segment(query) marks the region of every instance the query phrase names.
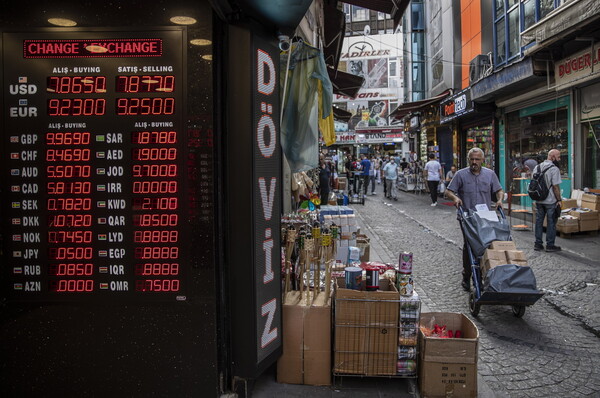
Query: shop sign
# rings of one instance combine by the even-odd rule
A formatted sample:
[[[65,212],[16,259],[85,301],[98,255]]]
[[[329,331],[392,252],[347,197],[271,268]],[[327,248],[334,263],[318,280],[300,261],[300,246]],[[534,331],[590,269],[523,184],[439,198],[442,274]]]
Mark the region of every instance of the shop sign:
[[[473,101],[471,99],[471,95],[470,88],[468,88],[440,102],[440,123],[445,123],[463,115],[473,112],[475,110]]]
[[[341,134],[336,134],[336,144],[352,144],[356,142],[356,135],[352,133],[343,133]]]
[[[588,49],[574,54],[570,57],[559,61],[555,63],[555,74],[556,88],[562,88],[587,81],[600,75],[600,44],[595,44],[592,50]]]
[[[384,143],[403,142],[404,138],[404,132],[399,129],[362,129],[356,131],[356,142],[359,143],[371,144],[380,143]]]
[[[581,90],[581,109],[580,120],[587,120],[600,118],[600,83],[596,83],[596,84],[586,87]]]
[[[410,126],[411,128],[418,127],[419,125],[419,117],[417,116],[413,116],[410,120]]]

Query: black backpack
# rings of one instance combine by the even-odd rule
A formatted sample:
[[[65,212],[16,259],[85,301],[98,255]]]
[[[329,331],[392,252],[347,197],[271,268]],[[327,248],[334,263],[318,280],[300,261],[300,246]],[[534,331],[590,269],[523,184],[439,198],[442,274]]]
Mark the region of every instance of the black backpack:
[[[550,186],[547,185],[544,175],[551,168],[556,166],[554,165],[548,166],[545,170],[541,171],[541,167],[539,164],[534,170],[534,174],[532,175],[532,179],[529,184],[528,190],[528,194],[531,199],[535,201],[542,201],[546,199],[550,191]]]

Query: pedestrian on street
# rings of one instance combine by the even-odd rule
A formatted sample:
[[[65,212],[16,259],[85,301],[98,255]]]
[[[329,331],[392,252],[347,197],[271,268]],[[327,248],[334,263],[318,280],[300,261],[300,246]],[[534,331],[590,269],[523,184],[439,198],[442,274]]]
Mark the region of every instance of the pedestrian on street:
[[[455,174],[456,174],[457,168],[455,165],[451,165],[451,170],[447,173],[445,178],[446,186],[450,183]]]
[[[390,156],[386,155],[383,160],[381,168],[381,172],[383,180],[384,196],[385,197],[387,198],[388,197],[387,190],[387,184],[386,184],[384,171],[386,166],[389,162],[389,157]]]
[[[428,156],[429,160],[425,165],[424,169],[424,173],[426,178],[432,201],[431,206],[437,206],[438,186],[440,182],[443,175],[442,167],[440,163],[435,159],[435,155],[431,152]]]
[[[394,157],[391,157],[389,161],[384,168],[384,172],[386,188],[386,192],[387,198],[391,198],[397,202],[396,183],[398,176],[398,166],[395,161]]]
[[[361,158],[360,165],[360,169],[362,172],[360,176],[360,179],[358,191],[360,192],[362,187],[364,195],[366,195],[369,182],[371,163],[365,154],[361,154],[360,157]]]
[[[320,201],[321,205],[327,205],[330,191],[330,185],[331,171],[329,165],[324,161],[320,161],[319,178],[319,185]]]
[[[468,209],[475,210],[477,204],[485,204],[490,208],[492,192],[496,195],[496,208],[502,208],[502,201],[504,196],[504,192],[499,182],[497,175],[492,170],[482,166],[484,159],[484,153],[482,149],[475,147],[468,152],[468,160],[469,166],[458,171],[445,191],[448,198],[452,200],[457,208],[462,207]],[[463,232],[463,277],[462,286],[466,291],[470,291],[471,270],[471,266],[467,250],[467,242]]]
[[[539,251],[544,250],[543,241],[543,221],[547,215],[546,240],[546,252],[554,252],[561,251],[561,247],[555,245],[556,229],[556,224],[561,211],[562,202],[560,189],[561,179],[559,164],[560,160],[560,151],[557,149],[551,149],[546,160],[534,168],[533,172],[545,172],[544,176],[547,187],[551,187],[549,194],[544,200],[536,201],[536,210],[535,239],[534,250]]]
[[[370,182],[371,186],[371,195],[375,195],[376,179],[376,175],[378,172],[377,160],[376,160],[374,155],[372,155],[370,161],[371,167],[370,165],[369,174],[369,179],[367,183],[367,188],[368,188]]]

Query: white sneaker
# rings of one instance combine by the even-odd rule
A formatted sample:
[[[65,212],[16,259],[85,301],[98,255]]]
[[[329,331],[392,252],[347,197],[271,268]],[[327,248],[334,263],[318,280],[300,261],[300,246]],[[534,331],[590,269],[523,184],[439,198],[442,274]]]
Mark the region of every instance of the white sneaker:
[[[376,195],[376,193],[375,192],[371,192],[371,195]]]
[[[433,206],[437,206],[437,201],[436,203],[433,203],[429,206],[435,207]]]

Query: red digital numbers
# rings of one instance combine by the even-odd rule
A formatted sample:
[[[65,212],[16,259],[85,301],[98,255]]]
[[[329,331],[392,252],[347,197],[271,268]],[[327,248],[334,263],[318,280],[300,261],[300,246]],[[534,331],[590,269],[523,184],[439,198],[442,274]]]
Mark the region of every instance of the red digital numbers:
[[[60,247],[56,248],[49,248],[49,258],[52,259],[64,260],[81,259],[91,259],[92,257],[93,251],[91,247]]]
[[[142,165],[133,165],[132,168],[133,173],[133,177],[177,177],[177,164],[163,164],[159,165],[155,164],[150,164],[148,165],[144,164]]]
[[[177,181],[135,181],[133,184],[133,193],[137,193],[144,194],[148,193],[157,194],[177,193]]]
[[[133,198],[133,210],[176,210],[178,207],[178,197],[160,197],[150,198],[144,197],[146,198]]]
[[[94,289],[94,281],[90,279],[86,280],[78,279],[73,279],[69,280],[64,280],[52,281],[50,285],[50,290],[57,292],[92,292]]]
[[[155,227],[178,226],[178,214],[140,214],[138,215],[134,215],[134,226],[151,227]]]
[[[137,131],[132,133],[132,144],[177,144],[177,133],[174,131]]]
[[[88,276],[93,275],[93,264],[89,263],[61,263],[59,264],[50,264],[49,269],[49,274],[53,276]]]
[[[90,142],[90,132],[47,132],[46,135],[46,145],[88,145]]]
[[[145,263],[143,264],[136,264],[135,269],[135,275],[152,276],[160,276],[179,275],[179,263]]]
[[[47,78],[47,91],[51,93],[64,94],[95,93],[106,93],[106,78],[103,76],[53,76]]]
[[[50,211],[87,211],[91,209],[91,198],[51,198],[47,200],[47,209]]]
[[[139,243],[176,243],[178,240],[178,230],[135,230],[134,233],[134,242]]]
[[[132,160],[137,161],[171,161],[177,159],[177,148],[134,148],[132,151]]]
[[[91,190],[91,182],[75,181],[65,182],[59,181],[54,182],[47,182],[47,193],[51,195],[74,194],[90,194]]]
[[[135,255],[135,258],[140,259],[177,259],[179,255],[179,247],[148,247],[136,247],[134,251]]]
[[[116,111],[117,115],[170,115],[174,114],[175,108],[175,98],[118,98],[116,104]]]
[[[92,231],[48,231],[48,243],[92,243]]]
[[[101,116],[105,114],[106,110],[106,100],[101,98],[100,99],[84,98],[64,98],[60,99],[48,99],[48,116]]]
[[[66,148],[64,149],[48,149],[46,153],[46,161],[69,162],[73,162],[90,161],[90,149],[70,148]]]
[[[180,285],[180,281],[177,279],[170,280],[164,279],[147,279],[145,280],[136,280],[136,291],[143,292],[174,292],[179,291]]]
[[[90,214],[78,215],[66,215],[62,214],[60,215],[53,215],[48,218],[48,226],[55,228],[61,228],[84,227],[88,227],[92,225],[92,217]]]
[[[116,92],[136,93],[141,92],[145,93],[152,92],[173,92],[175,88],[175,77],[172,75],[135,75],[131,76],[117,76],[116,88]]]
[[[47,173],[48,178],[63,178],[86,177],[90,177],[91,173],[91,166],[87,165],[57,165],[55,166],[51,165],[46,167]]]

